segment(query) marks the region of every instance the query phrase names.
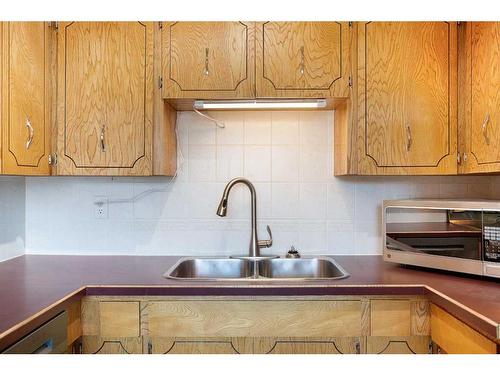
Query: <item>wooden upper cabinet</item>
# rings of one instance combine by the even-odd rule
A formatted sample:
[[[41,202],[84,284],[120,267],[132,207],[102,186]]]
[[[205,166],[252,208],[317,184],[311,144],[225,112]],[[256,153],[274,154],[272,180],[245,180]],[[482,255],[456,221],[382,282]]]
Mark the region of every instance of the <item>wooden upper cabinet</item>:
[[[257,24],[256,39],[256,97],[286,97],[290,98],[313,97],[348,97],[349,91],[350,54],[349,54],[351,31],[348,22],[266,22]]]
[[[255,56],[254,34],[255,24],[250,22],[165,22],[162,27],[163,98],[173,99],[178,98],[203,99],[238,98],[252,98],[255,94],[254,86]]]
[[[58,150],[57,175],[152,175],[153,85],[153,23],[133,22],[65,22],[59,24],[58,41],[58,131],[57,146]]]
[[[367,22],[358,24],[358,75],[357,79],[358,101],[358,174],[457,174],[457,23],[441,22]]]
[[[500,172],[500,33],[500,22],[466,22],[460,30],[460,94],[460,128],[462,159],[460,167],[460,173]]]
[[[50,175],[50,170],[48,160],[51,144],[51,110],[53,79],[51,72],[51,48],[53,31],[47,22],[4,22],[1,26],[1,85],[1,148],[2,174],[42,175]]]

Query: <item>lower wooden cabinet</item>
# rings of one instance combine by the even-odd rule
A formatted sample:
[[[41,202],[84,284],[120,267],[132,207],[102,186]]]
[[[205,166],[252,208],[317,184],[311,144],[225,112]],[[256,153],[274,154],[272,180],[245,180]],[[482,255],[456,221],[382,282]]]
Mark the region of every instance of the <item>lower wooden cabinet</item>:
[[[324,297],[215,297],[211,298],[147,297],[86,297],[82,302],[83,353],[110,354],[142,353],[155,354],[303,354],[428,353],[430,345],[429,302],[421,297],[379,297],[375,298],[362,296]]]
[[[497,354],[497,344],[473,329],[436,305],[431,304],[431,325],[432,339],[440,353],[459,354]]]

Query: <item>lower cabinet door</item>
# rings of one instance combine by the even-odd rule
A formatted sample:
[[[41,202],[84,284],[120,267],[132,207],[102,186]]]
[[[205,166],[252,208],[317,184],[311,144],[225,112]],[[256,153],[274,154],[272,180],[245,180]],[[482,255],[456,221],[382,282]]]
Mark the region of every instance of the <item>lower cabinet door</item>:
[[[216,337],[212,338],[202,337],[169,337],[165,338],[161,337],[153,337],[148,339],[148,353],[153,354],[251,354],[253,346],[253,338],[244,338]]]
[[[424,336],[398,337],[394,336],[390,337],[376,336],[367,337],[366,345],[367,349],[366,354],[429,354],[430,342],[430,336]]]
[[[291,338],[263,337],[238,337],[234,338],[228,337],[215,337],[211,338],[203,337],[197,338],[187,337],[166,338],[152,337],[148,339],[147,352],[151,354],[359,354],[364,349],[360,338],[355,337],[335,338],[330,337],[320,338],[295,337]]]
[[[359,354],[361,351],[361,343],[359,338],[344,337],[342,338],[295,338],[256,338],[254,341],[254,353],[257,354]]]
[[[143,344],[142,337],[122,338],[109,338],[97,336],[83,336],[82,341],[83,354],[143,354]]]

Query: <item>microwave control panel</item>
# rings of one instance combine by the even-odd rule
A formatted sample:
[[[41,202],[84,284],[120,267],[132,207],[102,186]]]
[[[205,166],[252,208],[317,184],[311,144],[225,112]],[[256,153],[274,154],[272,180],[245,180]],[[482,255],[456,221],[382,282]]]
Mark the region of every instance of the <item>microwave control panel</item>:
[[[483,230],[484,240],[484,260],[496,262],[500,262],[500,226],[485,225]]]

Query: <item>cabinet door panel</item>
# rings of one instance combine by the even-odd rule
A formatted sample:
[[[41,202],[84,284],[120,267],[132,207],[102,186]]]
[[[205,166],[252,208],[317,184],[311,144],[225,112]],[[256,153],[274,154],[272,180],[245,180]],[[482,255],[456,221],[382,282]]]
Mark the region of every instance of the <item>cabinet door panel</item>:
[[[174,22],[163,25],[163,51],[164,77],[165,85],[163,93],[164,98],[211,98],[252,97],[254,93],[254,24],[238,22]]]
[[[470,157],[464,161],[464,172],[494,172],[500,170],[500,49],[500,22],[471,22],[465,24],[466,32],[464,47],[464,53],[468,55],[466,65],[467,82],[463,87],[466,110],[466,116],[463,120],[467,128],[465,133],[467,138],[466,151],[469,150]]]
[[[373,336],[371,337],[367,337],[367,354],[429,354],[430,336],[397,337],[389,337]]]
[[[317,97],[348,96],[349,52],[350,29],[348,23],[332,22],[266,22],[259,24],[257,35],[257,75],[256,80],[258,97]]]
[[[444,22],[370,22],[359,25],[358,51],[359,75],[359,118],[360,126],[359,135],[361,174],[437,174],[456,173],[456,24]]]
[[[174,338],[154,337],[148,339],[151,353],[154,354],[251,354],[253,347],[253,338],[238,338],[222,337],[214,338],[180,337]]]
[[[300,338],[295,337],[293,338],[255,338],[254,343],[254,353],[259,354],[355,354],[359,354],[361,350],[359,338],[327,338],[312,338],[308,337]]]
[[[143,350],[142,337],[132,338],[114,338],[91,336],[82,336],[82,348],[83,354],[142,354]]]
[[[50,89],[51,85],[50,64],[50,58],[51,30],[46,22],[4,22],[3,27],[3,38],[2,75],[3,79],[2,96],[2,123],[3,173],[10,174],[50,175],[50,169],[47,158],[50,151],[50,132],[51,122],[50,118],[51,102]]]
[[[58,174],[151,174],[152,89],[152,52],[153,46],[152,25],[139,22],[73,22],[61,25],[59,36],[59,134],[58,147],[60,156],[58,170]]]

